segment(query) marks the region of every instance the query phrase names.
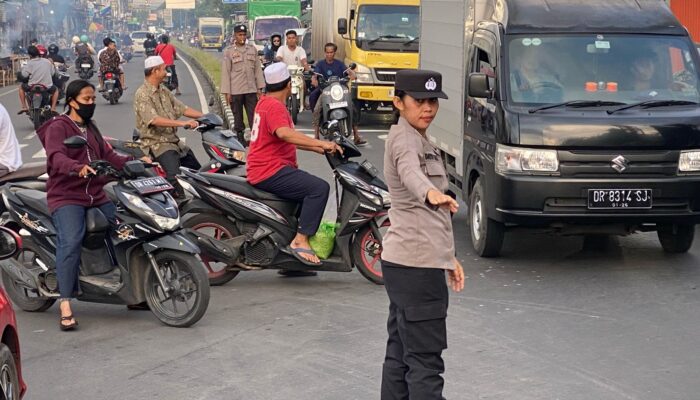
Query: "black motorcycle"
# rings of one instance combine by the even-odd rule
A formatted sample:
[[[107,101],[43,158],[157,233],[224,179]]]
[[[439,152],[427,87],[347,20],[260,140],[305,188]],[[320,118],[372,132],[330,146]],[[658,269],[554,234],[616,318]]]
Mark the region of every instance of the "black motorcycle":
[[[51,95],[48,88],[42,85],[30,85],[27,83],[29,78],[22,78],[20,81],[25,92],[25,98],[28,117],[32,122],[35,130],[37,130],[54,115],[51,110]]]
[[[78,68],[77,72],[78,72],[80,78],[84,80],[90,80],[94,74],[94,61],[90,55],[84,55],[79,57],[76,64]]]
[[[108,71],[104,73],[103,80],[103,86],[102,95],[104,99],[108,101],[112,105],[117,104],[123,92],[121,86],[121,82],[119,78],[119,72]]]
[[[322,74],[314,73],[317,77],[322,92],[318,100],[320,102],[321,112],[320,124],[330,121],[338,121],[340,134],[345,137],[350,137],[352,134],[353,120],[354,116],[353,111],[353,103],[351,91],[347,86],[350,80],[347,76],[340,78],[334,76],[327,79]],[[347,75],[348,71],[356,69],[356,64],[353,63],[343,74]]]
[[[388,210],[391,205],[388,190],[374,166],[367,161],[360,163],[350,160],[361,156],[360,150],[349,140],[340,133],[338,121],[332,121],[321,127],[324,136],[338,143],[344,150],[343,154],[326,154],[327,161],[334,172],[337,193],[338,185],[342,186],[342,196],[336,196],[338,215],[337,220],[338,226],[334,249],[330,258],[323,260],[321,266],[310,266],[298,260],[287,246],[296,234],[299,205],[253,187],[243,177],[198,172],[182,168],[182,174],[178,176],[179,183],[194,197],[181,205],[182,215],[192,214],[191,218],[186,219],[183,225],[198,233],[197,239],[202,249],[202,257],[209,270],[210,285],[221,285],[236,277],[239,271],[249,270],[274,269],[350,272],[354,266],[370,281],[379,284],[383,283],[380,261],[382,246],[382,231],[389,228]]]
[[[148,165],[137,161],[129,161],[122,171],[117,171],[106,161],[94,161],[89,164],[100,175],[108,175],[120,181],[110,189],[119,201],[117,205],[117,224],[112,227],[98,208],[90,208],[86,216],[86,232],[81,255],[79,300],[91,302],[115,304],[136,304],[146,301],[154,315],[164,324],[176,327],[192,326],[204,315],[208,306],[210,291],[206,273],[201,261],[197,256],[200,249],[181,232],[178,208],[167,190],[173,189],[166,180],[159,177],[142,178]],[[10,185],[1,190],[4,203],[11,216],[11,221],[5,225],[17,232],[28,232],[31,236],[25,236],[23,250],[17,257],[0,263],[3,284],[10,299],[20,308],[26,311],[46,311],[59,297],[55,265],[56,231],[49,213],[45,192],[14,187]],[[83,137],[74,136],[64,142],[69,148],[87,144]]]

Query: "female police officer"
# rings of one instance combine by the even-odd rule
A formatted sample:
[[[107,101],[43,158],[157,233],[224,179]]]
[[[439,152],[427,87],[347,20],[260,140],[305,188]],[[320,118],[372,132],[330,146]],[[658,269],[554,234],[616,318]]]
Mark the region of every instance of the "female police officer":
[[[446,347],[446,320],[448,296],[445,274],[447,269],[450,286],[457,292],[465,286],[462,267],[456,259],[455,254],[450,212],[456,212],[459,204],[445,193],[448,183],[440,154],[429,142],[425,133],[439,109],[438,98],[448,98],[441,90],[441,74],[425,70],[402,70],[396,74],[394,105],[400,113],[399,122],[391,127],[386,144],[384,160],[384,173],[392,200],[392,207],[389,213],[392,224],[383,242],[382,267],[385,285],[390,301],[390,310],[387,327],[389,335],[383,368],[381,400],[407,399],[442,399],[444,363],[440,354]]]

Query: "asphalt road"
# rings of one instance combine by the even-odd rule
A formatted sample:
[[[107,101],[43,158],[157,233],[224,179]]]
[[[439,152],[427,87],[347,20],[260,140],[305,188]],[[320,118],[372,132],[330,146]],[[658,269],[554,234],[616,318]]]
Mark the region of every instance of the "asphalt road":
[[[654,234],[596,240],[520,232],[508,235],[502,258],[489,260],[475,257],[468,242],[465,213],[462,209],[454,221],[457,250],[468,276],[465,291],[451,296],[448,324],[450,347],[445,353],[447,367],[445,396],[449,399],[588,400],[648,399],[681,400],[697,399],[700,388],[697,371],[700,364],[700,306],[698,244],[686,255],[664,256]],[[281,278],[273,272],[245,272],[225,286],[213,288],[208,314],[193,328],[177,329],[161,326],[149,312],[126,311],[126,307],[77,303],[74,309],[81,324],[79,332],[59,333],[57,308],[38,314],[17,311],[21,338],[23,369],[29,388],[27,399],[234,399],[267,400],[309,399],[356,400],[377,399],[386,333],[387,299],[382,287],[370,284],[358,273],[324,273],[312,278]],[[140,80],[142,59],[136,58],[127,68],[129,90],[120,104],[112,107],[99,98],[96,119],[105,134],[128,139],[134,122],[131,98]],[[13,118],[25,161],[43,159],[39,144],[26,117]],[[370,143],[364,155],[381,168],[385,124],[374,123],[363,126]],[[185,66],[177,65],[186,103],[200,108],[193,81]],[[313,154],[300,154],[301,166],[328,179],[330,174],[323,158]],[[14,116],[18,108],[16,93],[1,89],[0,100]],[[182,132],[199,157],[204,155],[195,136]],[[308,129],[308,111],[300,117],[300,129]]]

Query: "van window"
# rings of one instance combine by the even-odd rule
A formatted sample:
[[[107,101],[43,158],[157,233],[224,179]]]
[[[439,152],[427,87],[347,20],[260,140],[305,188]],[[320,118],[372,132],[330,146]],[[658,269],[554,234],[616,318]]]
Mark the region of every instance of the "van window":
[[[482,73],[486,74],[489,78],[489,87],[494,89],[496,78],[496,71],[495,67],[491,61],[489,54],[481,48],[476,47],[475,50],[474,59],[472,65],[472,71],[470,72]]]
[[[595,100],[633,103],[648,100],[683,100],[700,102],[700,93],[698,89],[698,77],[695,50],[684,37],[613,35],[548,35],[539,37],[519,35],[510,37],[507,43],[508,59],[507,69],[510,98],[512,102],[528,105],[554,103],[577,100]]]

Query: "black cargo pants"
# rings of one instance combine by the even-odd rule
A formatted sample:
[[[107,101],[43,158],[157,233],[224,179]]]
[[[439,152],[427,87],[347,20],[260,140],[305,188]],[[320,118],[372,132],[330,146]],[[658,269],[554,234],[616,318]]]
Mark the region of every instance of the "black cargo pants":
[[[248,123],[251,130],[253,125],[255,108],[258,102],[257,93],[250,93],[248,94],[231,95],[231,106],[234,117],[234,125],[233,129],[236,133],[244,131],[245,127],[243,113],[244,106],[247,117]]]
[[[383,368],[381,390],[381,400],[444,400],[442,394],[444,381],[441,375],[445,369],[441,351],[447,348],[446,329],[446,319],[448,304],[448,293],[444,270],[436,269],[405,267],[382,260],[382,270],[386,290],[390,300],[390,311],[387,326],[389,335]]]

